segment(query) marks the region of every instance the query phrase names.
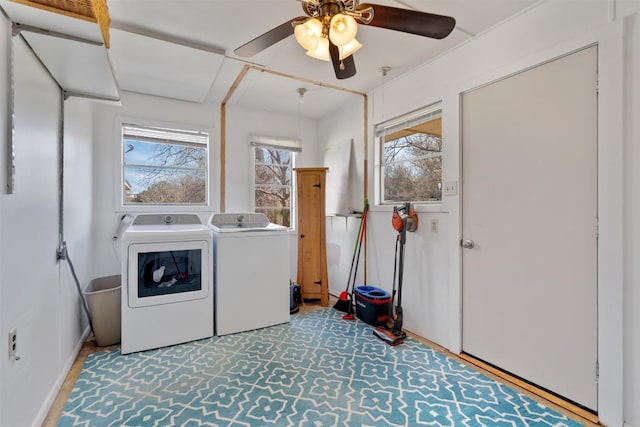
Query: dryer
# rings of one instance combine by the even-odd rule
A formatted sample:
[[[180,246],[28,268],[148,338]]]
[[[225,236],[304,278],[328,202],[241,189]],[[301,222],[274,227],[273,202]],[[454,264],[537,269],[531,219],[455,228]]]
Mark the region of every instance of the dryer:
[[[121,353],[124,354],[172,345],[213,336],[213,278],[211,264],[212,233],[196,214],[138,214],[122,236],[122,281],[123,287],[121,305]]]
[[[226,335],[275,325],[288,322],[290,318],[290,236],[287,227],[271,223],[263,213],[222,213],[212,215],[209,221],[209,226],[213,232],[213,256],[215,291],[215,325],[216,335]]]

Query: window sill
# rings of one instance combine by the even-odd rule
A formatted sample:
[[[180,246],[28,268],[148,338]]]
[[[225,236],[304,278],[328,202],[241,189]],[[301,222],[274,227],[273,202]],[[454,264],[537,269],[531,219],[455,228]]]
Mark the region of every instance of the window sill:
[[[431,204],[413,204],[414,210],[419,213],[421,212],[428,213],[447,213],[450,211],[445,210],[444,203],[435,203]],[[394,207],[403,205],[399,203],[397,204],[371,205],[370,211],[375,212],[392,212]]]

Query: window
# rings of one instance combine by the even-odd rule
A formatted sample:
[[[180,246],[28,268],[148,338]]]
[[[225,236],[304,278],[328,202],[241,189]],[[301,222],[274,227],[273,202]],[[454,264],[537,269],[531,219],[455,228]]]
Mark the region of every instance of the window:
[[[271,222],[288,227],[292,226],[293,161],[295,152],[300,151],[300,142],[296,140],[289,140],[261,137],[252,137],[251,143],[254,157],[254,206],[255,212],[265,213]]]
[[[122,201],[123,205],[176,205],[181,206],[208,205],[208,154],[209,138],[208,133],[197,131],[173,129],[126,124],[122,124],[122,156],[123,186]]]
[[[442,145],[441,104],[437,103],[402,117],[377,125],[376,129],[379,145],[378,179],[379,199],[380,203],[417,202],[437,202],[442,200]]]

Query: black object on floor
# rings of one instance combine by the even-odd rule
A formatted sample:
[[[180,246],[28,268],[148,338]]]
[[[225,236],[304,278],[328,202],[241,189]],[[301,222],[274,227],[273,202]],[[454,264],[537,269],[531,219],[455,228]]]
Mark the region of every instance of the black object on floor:
[[[300,294],[300,286],[296,283],[291,283],[290,286],[290,314],[293,314],[298,312],[299,310]]]

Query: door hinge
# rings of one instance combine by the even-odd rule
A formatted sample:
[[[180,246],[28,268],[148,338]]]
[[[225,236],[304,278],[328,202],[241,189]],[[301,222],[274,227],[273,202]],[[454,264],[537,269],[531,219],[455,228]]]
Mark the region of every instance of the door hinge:
[[[596,361],[595,368],[595,382],[598,383],[599,383],[599,363],[600,362]]]

